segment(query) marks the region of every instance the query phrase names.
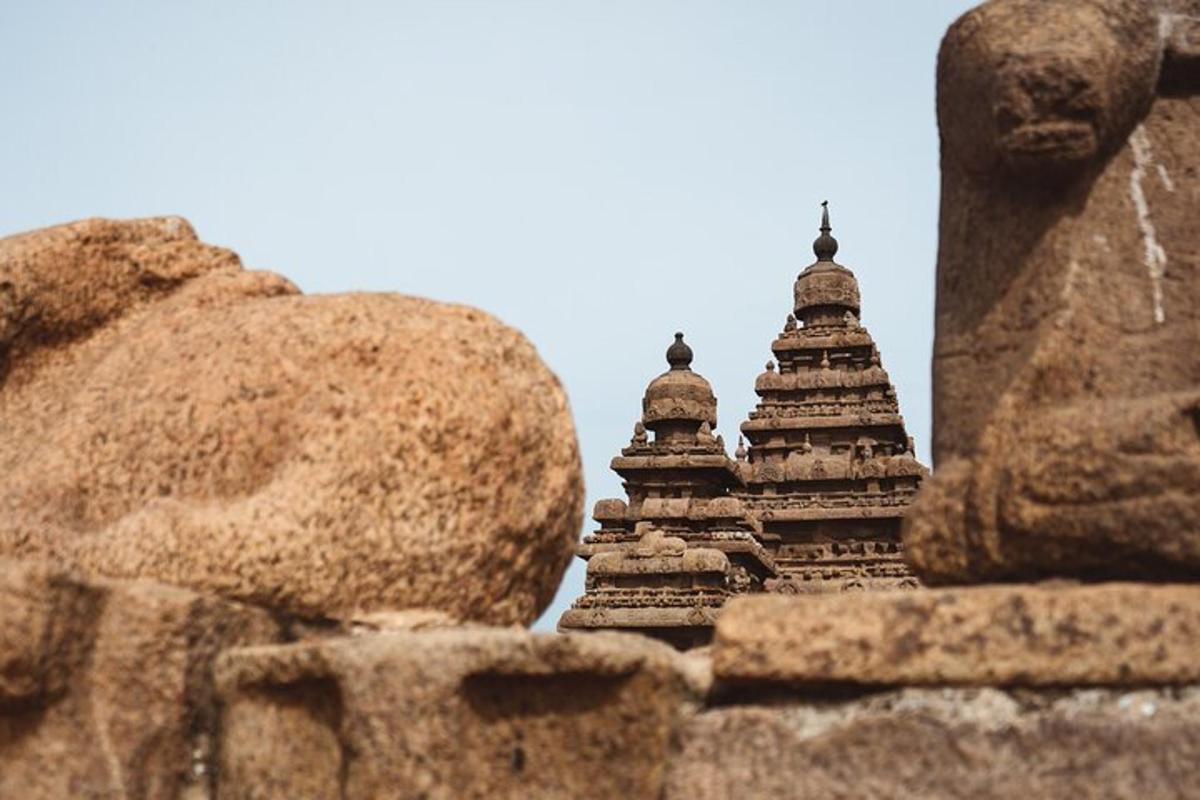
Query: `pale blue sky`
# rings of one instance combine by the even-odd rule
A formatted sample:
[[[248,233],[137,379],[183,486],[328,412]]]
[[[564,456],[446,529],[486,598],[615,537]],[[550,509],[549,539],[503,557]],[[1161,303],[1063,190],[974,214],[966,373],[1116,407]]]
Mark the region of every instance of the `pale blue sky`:
[[[78,2],[0,0],[0,235],[88,216],[185,215],[206,241],[233,247],[249,267],[281,271],[308,292],[397,291],[478,305],[524,331],[564,381],[574,409],[587,477],[588,502],[622,493],[607,461],[627,442],[645,384],[665,367],[663,353],[676,329],[684,331],[720,400],[720,431],[732,447],[737,426],[754,404],[752,385],[790,308],[792,280],[811,259],[820,200],[830,199],[841,262],[855,269],[863,289],[863,319],[878,341],[921,456],[928,459],[930,357],[938,188],[933,66],[945,27],[972,3],[965,0],[776,2],[668,2],[614,0],[522,2]],[[576,564],[541,626],[549,625],[582,587],[582,570]]]

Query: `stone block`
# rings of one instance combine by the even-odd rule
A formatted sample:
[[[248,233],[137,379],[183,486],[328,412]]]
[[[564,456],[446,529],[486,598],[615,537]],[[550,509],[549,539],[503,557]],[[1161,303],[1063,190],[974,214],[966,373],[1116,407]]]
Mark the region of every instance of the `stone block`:
[[[739,598],[727,606],[718,620],[713,651],[715,679],[733,683],[757,682],[888,685],[1012,685],[1045,686],[1186,684],[1200,681],[1200,585],[1119,583],[1088,585],[1050,584],[1034,585],[993,585],[912,592],[859,593],[798,597],[766,596]]]
[[[1200,783],[1200,687],[1123,691],[1104,689],[1049,690],[951,689],[907,689],[840,701],[792,699],[782,703],[709,709],[687,722],[668,776],[667,800],[724,800],[731,798],[854,800],[917,798],[924,800],[1026,800],[1044,798],[1156,800],[1193,798]]]
[[[143,581],[88,581],[43,563],[0,561],[0,797],[27,800],[86,798],[163,800],[211,797],[219,716],[211,676],[212,659],[226,646],[279,640],[280,630],[267,613],[211,596]]]
[[[217,670],[226,710],[221,759],[221,800],[293,797],[318,798],[660,798],[670,743],[704,688],[703,671],[666,646],[641,637],[607,633],[554,636],[509,629],[464,627],[415,631],[389,631],[283,646],[250,647],[226,653]]]

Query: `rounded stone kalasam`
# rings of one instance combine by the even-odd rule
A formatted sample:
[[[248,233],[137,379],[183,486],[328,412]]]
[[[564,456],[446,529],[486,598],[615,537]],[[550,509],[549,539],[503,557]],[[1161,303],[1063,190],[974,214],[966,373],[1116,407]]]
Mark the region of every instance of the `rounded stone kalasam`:
[[[855,276],[849,269],[829,261],[819,261],[803,271],[796,281],[794,288],[794,305],[797,316],[803,317],[809,309],[827,307],[844,308],[851,311],[857,316],[861,311],[860,291]]]
[[[564,391],[523,335],[476,309],[391,294],[304,296],[278,275],[243,271],[233,253],[200,243],[182,219],[123,222],[91,220],[0,240],[0,286],[5,287],[0,394],[0,466],[0,555],[51,558],[105,576],[151,578],[310,616],[346,617],[359,612],[422,607],[493,624],[530,623],[548,604],[571,557],[582,518],[583,489],[576,436]]]
[[[716,411],[717,403],[711,386],[706,379],[689,369],[671,369],[651,381],[645,392],[643,400],[643,420],[647,428],[654,429],[658,423],[666,421],[708,422],[714,428],[717,423]]]

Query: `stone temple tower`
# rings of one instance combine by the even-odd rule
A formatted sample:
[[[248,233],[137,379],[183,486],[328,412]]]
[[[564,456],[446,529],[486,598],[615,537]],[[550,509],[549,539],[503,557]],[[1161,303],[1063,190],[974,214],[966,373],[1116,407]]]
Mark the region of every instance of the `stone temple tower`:
[[[747,452],[741,441],[736,454],[744,487],[733,491],[761,526],[763,538],[775,557],[781,577],[768,582],[767,590],[802,593],[917,586],[903,560],[899,532],[901,520],[927,471],[915,458],[912,439],[907,435],[894,390],[871,335],[860,323],[860,292],[854,273],[834,261],[839,245],[831,234],[827,204],[823,204],[822,226],[813,247],[817,261],[805,269],[794,284],[794,310],[772,347],[775,359],[757,379],[755,388],[760,400],[740,429],[751,444]]]
[[[603,628],[644,632],[683,647],[704,643],[709,639],[717,611],[730,594],[762,590],[766,582],[776,577],[775,567],[742,503],[730,493],[743,487],[739,470],[727,454],[723,438],[715,435],[717,402],[709,382],[691,369],[693,353],[679,332],[665,354],[670,368],[650,382],[643,399],[643,412],[628,446],[612,461],[611,468],[621,476],[628,500],[608,499],[598,501],[593,514],[600,528],[583,539],[577,554],[589,562],[586,592],[562,618],[559,625],[562,630]]]

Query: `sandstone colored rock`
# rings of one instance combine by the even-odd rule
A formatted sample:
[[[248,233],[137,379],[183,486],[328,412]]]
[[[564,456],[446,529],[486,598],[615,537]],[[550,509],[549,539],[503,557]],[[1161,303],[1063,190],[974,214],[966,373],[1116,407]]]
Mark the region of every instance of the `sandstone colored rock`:
[[[283,634],[267,612],[205,595],[145,581],[87,581],[44,563],[0,560],[0,797],[34,800],[64,798],[109,798],[159,800],[211,797],[219,724],[211,670],[215,655],[228,646],[278,641]]]
[[[537,635],[513,629],[469,627],[371,634],[292,645],[243,648],[225,654],[216,670],[226,703],[222,741],[220,799],[291,798],[496,798],[661,797],[670,742],[705,687],[702,669],[662,644],[628,634]]]
[[[48,559],[104,576],[149,578],[312,616],[349,617],[362,612],[425,607],[462,619],[529,624],[549,602],[571,555],[582,515],[582,482],[575,434],[563,390],[524,337],[478,310],[396,295],[356,294],[305,297],[279,275],[242,270],[236,254],[199,242],[185,220],[166,218],[126,222],[91,220],[0,239],[0,463],[0,555]]]
[[[1194,687],[1132,691],[1096,690],[908,689],[843,701],[804,701],[710,709],[692,718],[684,728],[680,750],[671,761],[666,800],[724,800],[732,797],[849,800],[920,798],[924,800],[1064,798],[1119,800],[1193,798],[1200,781],[1200,688]]]
[[[968,582],[1042,577],[1193,579],[1200,575],[1200,229],[1195,224],[1200,185],[1200,2],[990,0],[964,16],[946,34],[938,65],[938,104],[942,146],[942,187],[934,365],[934,474],[907,518],[904,538],[909,560],[926,582]]]
[[[728,606],[718,622],[713,651],[715,677],[721,681],[889,685],[1018,685],[1031,686],[1200,684],[1200,585],[1162,585],[1115,583],[1090,585],[996,585],[906,593],[886,592],[805,597],[765,596],[740,599]]]

